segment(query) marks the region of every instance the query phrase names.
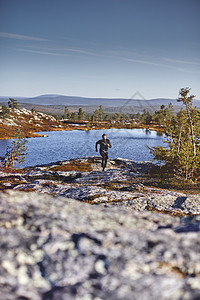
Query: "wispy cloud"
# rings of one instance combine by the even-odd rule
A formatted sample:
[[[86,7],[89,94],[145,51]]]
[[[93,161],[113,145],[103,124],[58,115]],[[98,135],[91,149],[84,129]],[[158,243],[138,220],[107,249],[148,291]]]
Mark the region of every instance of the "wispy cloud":
[[[68,56],[81,55],[88,56],[103,57],[103,55],[94,51],[90,49],[72,48],[61,47],[43,46],[37,47],[39,46],[33,45],[23,45],[23,48],[19,46],[18,44],[16,49],[15,47],[15,50],[20,51],[38,54],[58,56],[64,56],[62,57]]]
[[[125,61],[127,61],[137,63],[148,65],[150,65],[162,67],[168,67],[167,65],[159,63],[149,61],[136,59],[128,58],[121,58]]]
[[[17,51],[30,53],[44,55],[48,55],[60,57],[68,57],[71,55],[65,54],[57,53],[45,51],[30,50],[26,49],[18,48]]]
[[[99,56],[99,54],[98,54],[86,49],[87,50],[80,49],[76,48],[78,49],[72,48],[63,48],[64,51],[72,52],[77,53],[88,55],[95,56]]]
[[[156,66],[157,67],[159,67],[171,69],[182,72],[190,73],[195,74],[200,74],[200,71],[191,70],[184,68],[177,67],[173,65],[157,62],[146,60],[135,59],[131,58],[127,58],[123,57],[122,60],[131,62],[140,64]],[[193,64],[193,65],[196,64],[200,65],[197,63],[190,63]],[[169,60],[168,63],[173,62]],[[180,60],[179,62],[181,63]]]
[[[185,64],[196,65],[200,65],[200,63],[198,62],[190,61],[180,60],[168,58],[163,58],[165,61],[175,63]]]
[[[18,34],[8,33],[4,32],[0,32],[0,37],[5,38],[15,39],[20,40],[24,40],[39,41],[47,41],[47,39],[37,37],[29,36]]]
[[[99,57],[103,59],[107,59],[119,61],[124,61],[144,65],[174,70],[175,71],[194,74],[200,74],[200,71],[193,69],[192,66],[200,65],[200,63],[195,61],[184,61],[176,59],[155,57],[150,57],[147,55],[121,49],[108,50],[108,49],[101,50],[85,48],[71,47],[67,47],[63,46],[57,47],[50,45],[43,44],[39,47],[35,45],[24,45],[22,49],[20,46],[15,50],[19,51],[24,52],[35,54],[44,55],[49,55],[59,57],[70,57],[78,55],[81,56],[95,57]],[[192,69],[189,69],[189,64],[190,66]]]
[[[195,61],[190,61],[175,59],[168,58],[164,57],[165,58],[154,57],[150,57],[144,54],[130,51],[118,50],[106,50],[105,53],[108,53],[104,56],[112,59],[121,60],[134,63],[153,66],[158,67],[172,69],[177,71],[196,74],[200,74],[200,71],[194,70],[195,69],[189,70],[186,66],[187,65],[196,66],[200,66],[200,63],[197,58]],[[185,65],[184,67],[181,67],[180,65]],[[175,65],[175,63],[179,64],[179,65]]]

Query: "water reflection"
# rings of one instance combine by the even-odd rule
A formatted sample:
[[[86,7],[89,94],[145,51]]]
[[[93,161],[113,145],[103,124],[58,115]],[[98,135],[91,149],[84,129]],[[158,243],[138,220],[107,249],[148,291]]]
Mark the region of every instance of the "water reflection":
[[[149,129],[145,129],[146,134],[151,134],[151,131]]]
[[[161,136],[165,135],[160,131],[157,131],[157,136],[163,137]]]

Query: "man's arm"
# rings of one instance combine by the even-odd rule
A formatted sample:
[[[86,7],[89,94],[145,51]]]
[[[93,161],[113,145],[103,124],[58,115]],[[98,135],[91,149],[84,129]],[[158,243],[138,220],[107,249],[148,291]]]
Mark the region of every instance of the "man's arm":
[[[97,145],[100,144],[100,140],[96,142],[96,152],[98,152]]]
[[[108,141],[108,147],[112,148],[111,147],[111,144],[109,139]]]

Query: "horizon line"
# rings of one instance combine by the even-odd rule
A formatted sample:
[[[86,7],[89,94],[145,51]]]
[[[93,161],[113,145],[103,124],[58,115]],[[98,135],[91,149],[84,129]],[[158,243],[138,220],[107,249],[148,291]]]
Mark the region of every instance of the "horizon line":
[[[15,98],[26,99],[30,99],[44,97],[68,97],[77,98],[90,99],[94,99],[111,100],[139,100],[143,101],[158,100],[160,99],[165,100],[177,100],[178,97],[173,98],[169,97],[161,97],[145,99],[146,98],[141,99],[138,97],[139,98],[134,98],[128,97],[130,98],[122,97],[100,97],[94,96],[96,97],[82,96],[72,95],[54,94],[39,94],[41,95],[31,96],[15,96],[11,95],[11,96],[6,95],[0,96],[0,100],[2,98]],[[200,100],[195,98],[194,100]]]

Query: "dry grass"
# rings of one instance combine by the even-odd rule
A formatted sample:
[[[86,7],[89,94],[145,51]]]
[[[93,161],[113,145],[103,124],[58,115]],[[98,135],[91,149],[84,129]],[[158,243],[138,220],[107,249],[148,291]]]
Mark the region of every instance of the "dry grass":
[[[97,199],[106,195],[102,194],[97,194],[95,195],[89,196],[84,198],[82,201],[90,204],[94,204],[95,203],[96,204],[97,203],[96,200]]]
[[[6,168],[4,167],[0,167],[0,171],[5,173],[20,174],[24,174],[25,170],[23,169],[17,169],[10,167]]]
[[[18,185],[23,184],[24,184],[24,181],[22,181],[19,179],[15,177],[10,176],[6,178],[2,178],[0,181],[0,190],[3,191],[9,189],[14,189],[12,188]],[[11,184],[9,186],[5,185],[7,184]]]
[[[119,187],[116,186],[115,183],[111,182],[110,182],[100,185],[101,187],[107,190],[119,190]]]
[[[50,171],[64,171],[62,172],[70,171],[87,172],[93,171],[92,170],[91,162],[82,162],[73,160],[69,163],[64,165],[60,165],[50,168]]]
[[[33,192],[38,191],[34,188],[30,188],[27,187],[23,188],[19,188],[18,191],[29,192]]]
[[[56,182],[53,182],[49,181],[51,182],[46,182],[41,185],[44,187],[48,187],[51,188],[56,187],[58,186],[54,183]]]

